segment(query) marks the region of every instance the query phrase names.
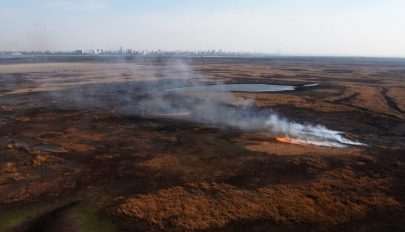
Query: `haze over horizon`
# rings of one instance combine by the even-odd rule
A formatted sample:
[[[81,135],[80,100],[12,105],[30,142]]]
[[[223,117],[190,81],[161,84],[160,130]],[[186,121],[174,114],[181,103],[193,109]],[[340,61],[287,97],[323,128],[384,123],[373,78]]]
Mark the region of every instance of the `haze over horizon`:
[[[379,1],[375,0],[344,1],[330,0],[296,0],[288,1],[276,0],[272,1],[258,0],[247,1],[239,0],[206,1],[180,0],[171,1],[165,0],[138,1],[120,0],[115,1],[99,0],[22,0],[18,1],[2,0],[0,4],[0,20],[7,23],[0,23],[0,50],[65,50],[101,48],[106,49],[116,49],[121,46],[134,49],[193,50],[222,49],[226,51],[242,51],[292,54],[297,55],[343,55],[366,56],[405,56],[405,2],[400,0]]]

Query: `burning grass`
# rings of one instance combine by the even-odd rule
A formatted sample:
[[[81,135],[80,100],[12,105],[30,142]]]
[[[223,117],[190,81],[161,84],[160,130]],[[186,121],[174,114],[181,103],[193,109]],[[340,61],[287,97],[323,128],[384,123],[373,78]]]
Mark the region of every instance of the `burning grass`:
[[[306,143],[301,143],[298,141],[291,139],[290,139],[286,137],[276,137],[276,140],[280,142],[287,143],[296,144],[300,144],[304,145]]]
[[[233,229],[249,231],[263,230],[265,222],[275,223],[284,229],[291,225],[306,225],[315,231],[319,228],[341,228],[348,231],[360,224],[368,229],[369,223],[379,223],[387,228],[403,228],[403,221],[392,213],[396,210],[404,214],[404,187],[403,133],[403,82],[398,78],[371,76],[374,72],[390,69],[386,66],[352,65],[353,73],[323,73],[325,69],[345,67],[334,63],[300,62],[256,60],[241,60],[190,61],[193,69],[206,75],[206,83],[217,83],[219,77],[227,83],[244,83],[289,84],[320,83],[316,88],[276,94],[254,93],[235,93],[235,97],[213,94],[210,99],[220,103],[215,111],[204,111],[211,108],[202,107],[188,115],[199,117],[195,112],[203,112],[205,119],[217,116],[220,120],[185,120],[177,114],[187,111],[169,111],[164,119],[154,114],[143,117],[133,112],[144,97],[161,92],[143,94],[140,87],[130,83],[148,80],[144,87],[163,79],[164,62],[128,64],[39,64],[7,65],[0,67],[1,84],[7,87],[0,97],[0,146],[2,154],[0,161],[0,230],[13,231],[13,227],[39,214],[23,212],[30,202],[49,202],[52,198],[64,199],[69,196],[85,196],[85,204],[72,210],[70,215],[84,228],[97,230],[113,228],[107,216],[115,215],[113,224],[120,226],[123,231],[178,231],[226,229],[235,224],[249,222],[247,227]],[[342,140],[337,130],[347,132],[348,137],[362,141],[371,145],[340,148],[303,145],[280,129],[278,141],[268,131],[283,122],[287,131],[293,125],[298,127],[298,135],[326,135]],[[246,103],[258,110],[253,116],[265,116],[255,124],[249,124],[252,114],[241,114],[237,125],[253,126],[268,132],[238,131],[229,119]],[[189,93],[180,100],[193,98],[190,107],[205,106],[204,92],[199,95]],[[267,123],[271,109],[292,120]],[[174,76],[187,80],[187,75],[175,69]],[[65,89],[61,92],[39,93],[41,91]],[[382,217],[368,217],[375,212]],[[87,205],[91,200],[97,207]],[[316,124],[325,124],[329,130]],[[26,94],[9,94],[31,91]]]

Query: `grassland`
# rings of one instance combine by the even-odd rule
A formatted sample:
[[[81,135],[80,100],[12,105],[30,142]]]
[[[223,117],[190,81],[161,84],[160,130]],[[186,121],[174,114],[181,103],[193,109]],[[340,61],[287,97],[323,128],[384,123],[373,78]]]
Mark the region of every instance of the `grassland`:
[[[390,59],[330,58],[188,58],[180,62],[171,62],[169,58],[151,58],[139,60],[77,60],[70,59],[54,61],[6,61],[0,67],[0,231],[29,231],[35,229],[46,231],[329,231],[405,231],[404,217],[405,191],[405,81],[404,60]],[[246,131],[167,117],[150,116],[146,117],[131,113],[132,104],[145,95],[142,91],[144,84],[164,80],[167,67],[185,64],[196,74],[203,75],[208,82],[282,84],[300,85],[318,83],[318,86],[290,92],[260,93],[233,93],[233,98],[217,96],[220,101],[251,101],[259,110],[271,110],[292,120],[303,123],[320,123],[334,130],[344,131],[348,138],[360,141],[369,145],[344,148],[332,148],[280,143],[272,133]],[[183,72],[170,72],[177,79],[186,79]]]

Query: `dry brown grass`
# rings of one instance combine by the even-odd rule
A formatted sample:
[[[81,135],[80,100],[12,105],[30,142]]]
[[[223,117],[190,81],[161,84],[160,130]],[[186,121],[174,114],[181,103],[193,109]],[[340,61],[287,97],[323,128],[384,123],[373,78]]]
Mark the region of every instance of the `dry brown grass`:
[[[260,152],[274,155],[285,156],[290,156],[305,155],[309,154],[314,155],[354,155],[359,154],[362,150],[358,148],[335,148],[321,147],[308,145],[290,144],[274,141],[258,141],[253,143],[245,143],[244,147],[248,150],[256,152]]]
[[[278,105],[292,105],[298,108],[311,109],[316,109],[321,112],[342,112],[350,110],[350,107],[345,106],[339,107],[329,102],[323,101],[314,101],[314,99],[310,97],[294,96],[290,95],[286,96],[285,94],[270,94],[260,93],[256,94],[248,93],[237,93],[234,95],[245,98],[254,99],[255,106],[262,107],[270,107]]]
[[[54,158],[53,157],[47,154],[39,153],[41,154],[36,154],[32,161],[32,163],[34,166],[38,166],[44,163],[45,162],[50,160]]]
[[[146,167],[152,169],[157,169],[168,168],[173,167],[171,168],[177,167],[180,165],[177,157],[175,154],[160,154],[149,160],[144,161],[137,164],[137,166],[141,166]]]
[[[405,86],[401,86],[403,87],[391,87],[388,92],[387,94],[393,99],[400,109],[405,112]]]
[[[42,142],[47,143],[55,144],[65,149],[78,152],[83,152],[94,151],[95,147],[90,144],[93,142],[101,141],[106,138],[106,135],[102,133],[92,131],[84,130],[78,128],[70,127],[61,132],[57,133],[50,133],[51,136],[43,136],[38,138],[38,134],[34,131],[26,131],[22,133],[28,137],[37,138],[41,140]],[[38,122],[42,124],[46,123],[46,117],[41,119],[35,118],[30,119],[35,122]]]
[[[159,79],[164,76],[161,64],[145,65],[141,63],[109,64],[84,63],[0,65],[0,74],[14,74],[24,79],[24,85],[8,85],[2,93],[31,93],[30,104],[11,104],[6,101],[1,103],[0,110],[5,116],[1,124],[4,153],[0,166],[0,204],[17,207],[28,202],[85,193],[104,206],[104,200],[116,216],[129,219],[128,231],[139,224],[157,226],[164,230],[185,231],[223,227],[233,223],[253,222],[252,227],[262,227],[262,222],[276,222],[283,227],[291,224],[327,227],[344,223],[372,222],[367,213],[376,211],[390,217],[393,208],[403,212],[402,184],[403,162],[398,160],[392,146],[401,144],[402,129],[395,123],[405,116],[387,102],[386,94],[395,101],[400,109],[404,110],[404,84],[400,78],[372,76],[376,73],[390,71],[388,66],[353,65],[347,67],[343,64],[288,62],[261,62],[227,61],[222,63],[218,61],[192,65],[195,71],[207,76],[208,82],[215,83],[217,77],[233,83],[303,84],[320,82],[320,86],[292,92],[274,93],[235,93],[233,97],[219,93],[212,93],[218,101],[234,104],[250,99],[258,107],[271,107],[291,120],[325,124],[332,129],[340,129],[371,146],[341,149],[277,143],[272,136],[231,130],[222,130],[211,126],[197,125],[167,119],[127,117],[118,111],[101,113],[95,109],[60,111],[52,104],[35,97],[35,92],[64,89],[87,84],[120,83]],[[379,151],[371,141],[380,141],[387,149]],[[109,95],[93,93],[109,102]],[[388,224],[383,217],[376,220],[380,223]],[[354,71],[338,72],[346,68]]]
[[[0,185],[12,181],[17,181],[23,178],[20,172],[19,173],[16,164],[13,162],[6,162],[1,164],[0,165]]]
[[[388,178],[372,178],[355,174],[351,169],[327,172],[323,177],[309,184],[300,186],[284,185],[249,190],[236,187],[228,184],[212,183],[189,184],[183,187],[179,186],[159,191],[154,194],[137,195],[126,200],[115,209],[114,213],[120,216],[146,221],[164,228],[173,226],[187,230],[204,229],[223,226],[233,221],[244,220],[266,219],[281,222],[320,223],[339,224],[364,215],[370,208],[393,208],[400,207],[399,203],[391,197],[387,196],[385,192],[389,190],[392,180]],[[340,191],[336,192],[337,187]]]

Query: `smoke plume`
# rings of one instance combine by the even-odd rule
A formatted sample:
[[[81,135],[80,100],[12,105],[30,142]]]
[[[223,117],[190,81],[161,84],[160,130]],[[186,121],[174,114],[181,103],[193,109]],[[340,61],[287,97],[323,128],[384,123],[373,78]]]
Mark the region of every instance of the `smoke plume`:
[[[222,84],[225,82],[218,78],[208,78],[191,70],[189,65],[185,62],[181,60],[170,60],[165,64],[159,80],[150,84],[145,84],[140,89],[143,94],[141,99],[135,98],[133,103],[126,105],[126,111],[130,113],[135,113],[141,115],[160,117],[174,117],[201,123],[205,123],[224,127],[228,127],[248,131],[260,131],[269,132],[277,136],[282,136],[288,138],[295,143],[334,147],[345,147],[349,145],[364,145],[362,144],[345,138],[342,132],[331,130],[321,125],[302,124],[288,120],[271,111],[265,111],[257,109],[251,101],[243,100],[235,97],[232,93],[225,91],[221,92],[199,91],[189,87],[213,84]]]
[[[208,77],[192,70],[186,61],[179,59],[165,59],[163,60],[138,60],[128,63],[128,67],[133,67],[124,76],[119,72],[109,76],[102,84],[88,85],[72,88],[68,92],[54,93],[53,98],[57,97],[74,101],[71,106],[86,108],[90,107],[113,108],[125,114],[153,117],[167,117],[223,127],[233,128],[246,131],[261,132],[268,132],[276,136],[282,136],[295,143],[334,147],[345,147],[349,145],[364,145],[346,138],[342,132],[331,130],[322,125],[304,124],[291,121],[268,109],[259,109],[249,100],[244,100],[227,91],[208,91],[201,87],[214,84],[222,86],[225,82],[222,78]],[[129,76],[134,77],[130,82],[123,81]],[[50,83],[44,82],[42,87],[49,87]]]

